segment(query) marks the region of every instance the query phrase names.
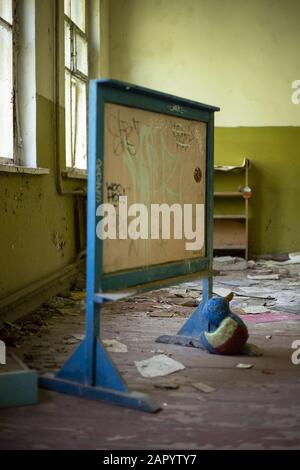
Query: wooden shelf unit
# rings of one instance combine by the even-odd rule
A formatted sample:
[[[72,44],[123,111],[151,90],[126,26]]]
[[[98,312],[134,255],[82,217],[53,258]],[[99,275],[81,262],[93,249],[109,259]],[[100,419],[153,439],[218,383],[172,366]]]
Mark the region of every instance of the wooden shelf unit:
[[[248,259],[248,234],[249,214],[248,210],[249,202],[249,198],[245,198],[242,189],[249,186],[248,183],[250,163],[250,159],[245,159],[242,165],[238,166],[215,166],[214,170],[215,178],[215,183],[214,202],[215,206],[214,215],[214,251],[216,255],[220,251],[225,251],[233,255],[237,252],[243,252],[245,259]]]

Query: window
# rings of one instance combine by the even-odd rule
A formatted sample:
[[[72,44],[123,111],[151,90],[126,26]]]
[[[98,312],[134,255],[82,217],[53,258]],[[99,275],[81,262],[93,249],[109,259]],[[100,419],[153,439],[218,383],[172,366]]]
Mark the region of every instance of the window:
[[[14,155],[14,95],[13,46],[14,25],[13,4],[13,0],[0,0],[0,87],[0,163],[13,163]]]
[[[87,169],[87,103],[88,81],[88,52],[87,23],[86,0],[64,0],[64,13],[65,57],[65,121],[66,153],[66,164],[68,168]]]

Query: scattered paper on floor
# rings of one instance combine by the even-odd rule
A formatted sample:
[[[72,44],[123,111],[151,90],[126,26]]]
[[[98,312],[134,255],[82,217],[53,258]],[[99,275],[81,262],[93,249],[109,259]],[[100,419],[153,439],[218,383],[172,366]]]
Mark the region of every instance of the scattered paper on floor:
[[[77,340],[82,341],[85,337],[85,335],[83,334],[74,334],[71,336]]]
[[[245,369],[249,369],[254,367],[254,365],[252,364],[243,363],[239,363],[235,366],[238,368]]]
[[[123,353],[129,352],[128,351],[127,345],[122,343],[115,339],[103,339],[102,342],[108,352]]]
[[[260,305],[250,305],[246,306],[243,306],[242,308],[245,314],[258,314],[270,312],[270,308]]]
[[[194,388],[201,391],[205,393],[209,393],[216,390],[212,387],[204,383],[198,382],[199,383],[194,383],[192,384]]]
[[[174,316],[174,312],[160,311],[162,312],[157,311],[159,312],[150,312],[147,314],[151,317],[156,317],[160,318],[158,317],[172,318]]]
[[[152,377],[165,376],[175,372],[181,370],[185,369],[185,366],[179,362],[165,355],[158,355],[145,360],[139,361],[135,361],[135,365],[142,376],[148,378]]]
[[[280,275],[278,274],[259,274],[251,275],[253,274],[248,274],[247,277],[248,279],[255,280],[278,280],[280,279]]]
[[[232,294],[232,290],[230,289],[218,287],[214,287],[213,289],[213,293],[221,297],[225,297],[231,294]]]

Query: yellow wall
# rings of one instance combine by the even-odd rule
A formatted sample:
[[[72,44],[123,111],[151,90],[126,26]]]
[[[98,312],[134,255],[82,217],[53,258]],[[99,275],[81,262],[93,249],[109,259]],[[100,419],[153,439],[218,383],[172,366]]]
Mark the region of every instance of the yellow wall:
[[[252,166],[249,173],[249,182],[254,194],[250,200],[249,243],[250,254],[289,252],[299,251],[300,243],[300,225],[299,212],[300,190],[299,180],[300,174],[300,127],[249,127],[231,128],[217,128],[215,135],[215,151],[218,161],[229,161],[233,164],[241,164],[241,156],[251,156]]]
[[[284,2],[277,0],[184,0],[100,0],[102,29],[93,33],[93,77],[104,75],[221,106],[222,110],[217,117],[216,142],[216,162],[238,163],[246,156],[253,160],[251,183],[254,189],[250,230],[250,249],[251,253],[299,250],[300,242],[297,231],[299,224],[298,212],[300,167],[300,107],[291,103],[291,81],[299,79],[300,61],[299,47],[300,41],[300,2],[296,0]],[[20,175],[0,172],[0,214],[1,220],[0,299],[27,285],[53,273],[73,261],[76,256],[76,230],[73,195],[62,196],[57,193],[55,162],[57,153],[54,114],[55,81],[54,66],[54,0],[18,0],[36,5],[36,117],[37,127],[36,136],[38,165],[51,170],[49,175]],[[63,180],[64,187],[70,189],[85,185],[80,181]],[[102,55],[98,56],[97,33],[102,43]],[[60,116],[64,119],[63,98],[60,102]],[[63,148],[63,128],[58,147]],[[99,9],[93,19],[99,21]],[[61,152],[62,166],[65,158]],[[95,7],[98,0],[91,0]]]
[[[300,2],[296,0],[250,0],[110,0],[110,72],[112,77],[132,82],[196,100],[215,104],[221,107],[221,111],[216,118],[216,125],[221,126],[300,125],[300,108],[291,103],[291,82],[299,77],[300,61],[299,47],[300,41],[299,19],[300,15]]]
[[[292,81],[300,78],[300,30],[299,26],[300,4],[298,0],[283,1],[279,0],[153,0],[110,0],[110,74],[113,78],[134,83],[221,107],[221,112],[216,115],[216,147],[215,158],[217,163],[241,163],[244,157],[250,158],[253,163],[251,182],[254,190],[250,228],[250,253],[282,252],[300,249],[300,237],[297,231],[300,225],[296,203],[300,195],[297,182],[300,177],[300,105],[291,103]]]
[[[76,256],[76,230],[74,212],[74,199],[72,195],[63,196],[58,194],[56,186],[56,177],[55,162],[57,154],[55,143],[55,115],[54,92],[55,88],[54,75],[54,2],[50,0],[39,1],[29,0],[19,0],[19,4],[27,5],[23,2],[35,3],[36,11],[36,22],[35,26],[36,44],[35,58],[36,64],[36,91],[35,95],[36,109],[36,141],[37,165],[50,170],[50,174],[41,175],[31,174],[17,174],[0,172],[0,218],[1,222],[0,237],[1,252],[0,259],[0,300],[5,297],[33,283],[49,276],[73,262]],[[64,180],[64,187],[70,189],[82,186],[80,181],[68,181]],[[62,165],[64,165],[64,155],[61,153]],[[61,107],[62,118],[65,112]]]

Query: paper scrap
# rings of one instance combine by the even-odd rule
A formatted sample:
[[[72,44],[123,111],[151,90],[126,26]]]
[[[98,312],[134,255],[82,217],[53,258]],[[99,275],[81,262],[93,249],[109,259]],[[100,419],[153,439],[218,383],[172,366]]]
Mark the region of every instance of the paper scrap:
[[[199,390],[205,393],[209,393],[216,390],[216,389],[204,383],[198,382],[197,383],[193,383],[192,386],[198,390]]]
[[[73,334],[72,337],[80,341],[84,339],[85,337],[85,335],[83,334]]]
[[[170,289],[169,293],[178,297],[182,297],[183,298],[187,296],[187,290],[185,289]]]
[[[253,364],[239,363],[235,366],[238,368],[245,369],[249,369],[254,367],[254,365]]]
[[[255,274],[257,275],[248,274],[247,277],[248,279],[255,280],[278,280],[280,279],[280,275],[278,274]]]
[[[194,307],[199,305],[200,301],[199,297],[198,299],[190,299],[182,303],[181,306],[188,307]]]
[[[241,287],[233,292],[238,296],[243,296],[255,298],[266,299],[273,300],[277,299],[275,297],[271,295],[271,291],[272,292],[270,288],[266,289],[265,288],[261,288],[258,290],[257,286],[252,286],[254,287],[248,286],[250,287]]]
[[[165,376],[175,372],[181,370],[185,369],[185,366],[179,362],[165,355],[158,355],[145,360],[139,361],[135,361],[134,363],[142,376],[148,378],[152,377]]]
[[[160,312],[150,312],[147,314],[151,317],[156,317],[160,318],[158,317],[172,318],[174,316],[174,312],[170,312],[162,311]]]
[[[168,310],[172,308],[172,305],[166,304],[161,304],[157,305],[151,305],[151,307],[157,309]]]
[[[128,351],[127,345],[122,343],[115,339],[105,339],[103,340],[102,341],[103,345],[105,345],[108,352],[123,353],[129,352]]]
[[[215,287],[213,289],[213,293],[221,297],[225,297],[231,294],[233,294],[232,293],[231,289]]]
[[[72,299],[76,301],[81,300],[85,300],[86,296],[86,291],[72,291],[70,296],[71,298]]]
[[[243,306],[242,308],[245,314],[258,314],[270,312],[270,309],[267,307],[260,305],[249,305],[247,306]]]

